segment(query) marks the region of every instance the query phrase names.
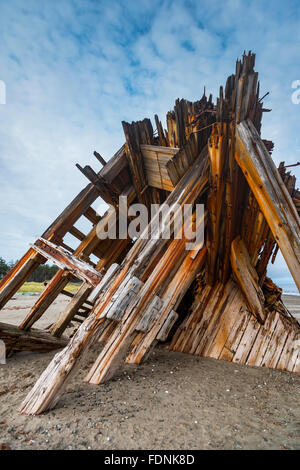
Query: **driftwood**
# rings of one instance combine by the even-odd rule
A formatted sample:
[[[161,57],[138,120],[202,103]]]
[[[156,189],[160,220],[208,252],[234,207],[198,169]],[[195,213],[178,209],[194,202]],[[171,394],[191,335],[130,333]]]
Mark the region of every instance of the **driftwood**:
[[[46,332],[38,330],[22,331],[18,327],[8,324],[4,323],[0,323],[0,339],[4,341],[7,351],[10,351],[12,349],[16,351],[23,351],[46,352],[65,347],[68,341],[66,338],[55,338],[50,334]]]
[[[70,378],[74,374],[93,343],[100,341],[105,345],[85,378],[88,383],[98,384],[109,380],[124,362],[138,364],[145,360],[157,342],[167,342],[169,349],[238,363],[300,372],[300,327],[281,301],[281,290],[266,276],[268,263],[275,260],[278,250],[282,253],[298,287],[300,276],[300,255],[299,232],[300,191],[295,188],[296,180],[282,162],[277,170],[271,158],[274,143],[260,136],[262,115],[266,110],[259,95],[258,73],[254,70],[255,56],[250,53],[236,63],[235,74],[228,77],[225,88],[221,87],[216,103],[204,94],[199,101],[176,100],[174,109],[167,114],[165,130],[159,118],[155,116],[156,131],[149,119],[130,123],[123,122],[125,144],[108,162],[95,150],[94,155],[103,168],[98,172],[88,165],[80,169],[90,182],[16,265],[0,282],[0,308],[2,308],[38,265],[50,259],[60,267],[18,329],[14,326],[6,340],[11,352],[19,346],[14,340],[17,329],[20,345],[22,337],[29,348],[28,335],[41,333],[31,328],[61,292],[72,299],[46,335],[60,348],[62,335],[71,320],[78,323],[78,329],[63,350],[55,356],[19,408],[20,413],[38,414],[55,406]],[[123,222],[118,211],[120,205],[119,196],[127,196],[128,205],[139,202],[149,209],[153,204],[159,207],[138,237],[132,240],[127,236],[99,239],[99,230],[112,225],[117,234]],[[205,205],[204,240],[189,251],[185,229],[195,228],[197,203]],[[178,216],[186,204],[191,204],[192,210],[179,239],[176,223]],[[84,282],[76,295],[65,292],[66,282],[76,277]],[[102,217],[91,206],[100,197],[112,205]],[[75,225],[81,216],[92,224],[87,235]],[[70,233],[80,244],[72,249],[63,238]],[[162,235],[169,230],[170,240]]]

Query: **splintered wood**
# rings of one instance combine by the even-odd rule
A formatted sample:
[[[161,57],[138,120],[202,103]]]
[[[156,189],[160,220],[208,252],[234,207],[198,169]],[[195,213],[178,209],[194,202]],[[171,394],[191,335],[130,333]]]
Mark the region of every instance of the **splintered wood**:
[[[36,268],[49,259],[60,268],[18,328],[0,323],[0,339],[4,339],[9,355],[18,350],[45,351],[62,348],[55,356],[18,409],[23,414],[39,414],[55,406],[92,344],[99,344],[99,355],[83,380],[92,384],[100,384],[111,379],[124,363],[139,364],[145,360],[158,342],[166,342],[170,350],[255,366],[274,368],[300,373],[300,325],[287,310],[281,299],[281,290],[266,276],[269,260],[273,262],[279,249],[282,253],[296,284],[300,289],[300,254],[299,231],[300,192],[295,188],[296,180],[282,163],[276,169],[271,156],[274,144],[260,136],[262,115],[266,110],[259,95],[258,74],[254,71],[255,55],[250,52],[237,62],[235,74],[228,77],[225,88],[221,87],[216,104],[204,95],[199,101],[176,100],[174,109],[166,115],[166,130],[156,114],[154,132],[150,119],[131,123],[122,122],[126,143],[108,162],[95,150],[94,155],[103,168],[97,172],[88,165],[77,167],[90,182],[0,282],[0,309],[7,303]],[[139,236],[99,237],[100,230],[105,231],[109,226],[117,235],[122,224],[120,197],[127,198],[127,208],[134,203],[143,204],[151,214]],[[48,333],[31,328],[61,292],[72,298]],[[198,204],[204,204],[204,239],[189,250],[187,232],[195,232]],[[184,221],[179,238],[176,226],[177,218],[188,204],[193,210]],[[111,205],[103,216],[98,215],[92,206],[99,198]],[[65,289],[67,282],[77,278],[83,283],[76,294],[69,294]],[[82,216],[92,225],[86,235],[76,225]],[[69,341],[63,334],[71,321],[78,326],[74,334]],[[71,247],[65,237],[70,235],[79,245]],[[126,221],[131,222],[133,218],[126,213]],[[156,212],[149,211],[155,204]]]

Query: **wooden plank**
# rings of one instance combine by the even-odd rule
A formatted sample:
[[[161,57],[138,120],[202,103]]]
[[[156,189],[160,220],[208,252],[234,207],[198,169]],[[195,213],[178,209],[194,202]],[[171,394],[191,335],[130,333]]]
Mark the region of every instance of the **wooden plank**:
[[[148,332],[140,337],[138,341],[134,344],[130,353],[127,357],[126,362],[138,364],[147,356],[153,345],[159,340],[163,340],[168,334],[172,322],[176,321],[177,315],[175,311],[194,279],[204,263],[206,255],[206,247],[204,246],[195,257],[188,253],[164,292],[161,297],[163,304]]]
[[[275,239],[278,244],[287,264],[297,286],[300,292],[300,221],[296,209],[288,192],[275,166],[269,153],[264,145],[251,121],[247,120],[238,124],[236,132],[236,151],[235,158],[243,171],[249,185],[266,219]]]
[[[258,282],[258,275],[251,263],[248,251],[242,239],[238,235],[231,245],[231,263],[233,271],[250,310],[259,322],[263,323],[266,318],[266,314],[264,310],[264,296]]]
[[[123,121],[122,124],[126,140],[125,151],[132,179],[133,185],[136,191],[139,202],[146,205],[146,207],[150,208],[151,199],[150,194],[147,188],[147,182],[144,167],[142,153],[140,147],[141,144],[150,144],[153,139],[153,131],[150,119],[146,119],[143,121],[133,122],[130,124]]]
[[[214,125],[208,144],[208,149],[211,169],[210,176],[210,188],[208,196],[207,205],[209,215],[207,237],[208,259],[208,283],[212,285],[218,277],[219,265],[219,251],[221,242],[222,232],[224,225],[222,222],[222,216],[224,208],[225,199],[224,195],[225,191],[225,163],[228,158],[228,124],[220,122]]]
[[[290,357],[286,367],[286,371],[287,370],[292,372],[297,362],[298,357],[300,348],[300,335],[299,330],[298,330],[294,338],[291,349]]]
[[[171,330],[171,329],[177,320],[179,316],[174,310],[171,310],[171,311],[167,318],[163,324],[156,338],[159,341],[164,342],[166,341]]]
[[[19,328],[23,330],[29,330],[38,319],[39,319],[68,283],[70,279],[70,273],[62,269],[60,269],[53,277],[35,303],[28,314],[25,318],[20,324]]]
[[[247,359],[246,364],[248,365],[255,366],[256,362],[262,359],[263,356],[268,345],[264,346],[265,342],[265,338],[267,334],[268,333],[273,320],[274,316],[273,316],[269,314],[262,328],[260,328],[259,332],[253,344],[250,352]]]
[[[60,337],[63,333],[75,315],[78,311],[78,310],[84,303],[93,289],[91,285],[85,282],[79,289],[60,316],[58,320],[53,324],[50,330],[51,334],[56,337]]]
[[[195,352],[196,354],[205,356],[210,356],[209,351],[213,347],[215,339],[223,314],[225,310],[228,305],[232,305],[238,292],[238,290],[234,288],[233,282],[229,281],[224,287],[223,294],[211,315],[201,342],[199,343]],[[224,340],[222,347],[226,341],[222,336],[217,339],[222,342]]]
[[[143,152],[143,154],[146,153],[146,154],[151,152],[153,153],[157,153],[163,156],[167,156],[167,157],[171,158],[178,152],[178,148],[172,147],[168,147],[160,146],[145,144],[141,144],[140,147]]]
[[[210,345],[207,349],[206,355],[213,358],[218,359],[225,345],[230,333],[232,328],[236,322],[240,315],[240,311],[243,305],[243,300],[240,294],[236,288],[236,293],[231,301],[228,301],[217,325],[214,333],[214,337]]]
[[[153,325],[153,324],[158,317],[159,316],[159,312],[162,307],[163,302],[162,301],[158,296],[155,296],[149,306],[140,320],[136,328],[136,331],[142,332],[144,333],[150,330],[150,329]]]
[[[149,309],[153,301],[155,296],[160,296],[161,291],[164,289],[176,271],[184,253],[186,239],[174,239],[149,277],[136,296],[132,298],[130,303],[126,305],[124,313],[119,326],[96,360],[85,380],[93,384],[103,383],[111,378],[122,362],[125,358],[129,347],[137,333],[136,330],[139,325],[141,319]],[[114,294],[121,298],[124,294],[124,288],[120,293]]]
[[[172,339],[171,343],[169,348],[175,351],[180,350],[184,347],[190,336],[193,330],[193,325],[198,323],[202,316],[203,310],[207,303],[211,292],[211,286],[206,285],[201,293],[198,293],[188,315],[187,316],[178,328]]]
[[[234,355],[240,343],[242,337],[250,319],[251,314],[244,308],[246,307],[241,307],[240,315],[238,317],[230,332],[222,350],[219,357],[220,360],[232,361]]]
[[[97,212],[91,207],[89,207],[84,213],[83,215],[94,225],[96,225],[99,221],[101,218],[101,216],[97,214]]]
[[[234,356],[232,361],[238,363],[245,364],[246,360],[258,333],[261,326],[257,321],[255,317],[250,318],[250,319],[242,337],[239,345]]]
[[[290,326],[285,344],[283,348],[279,359],[276,368],[280,370],[286,370],[288,363],[292,347],[295,334],[295,333],[294,329]]]
[[[70,228],[69,233],[79,240],[82,241],[86,238],[86,235],[84,234],[78,229],[74,226]]]
[[[264,362],[264,366],[268,367],[269,368],[276,368],[282,351],[288,335],[288,330],[287,326],[285,322],[284,323],[280,317],[277,324],[277,333],[276,338],[272,338],[273,349],[272,353],[271,351],[267,357],[265,354]]]
[[[167,163],[178,150],[170,147],[164,147],[149,145],[142,145],[140,146],[144,161],[144,165],[146,173],[146,177],[149,185],[157,188],[164,189],[171,191],[175,188],[170,178],[166,168]]]
[[[300,346],[299,349],[298,355],[293,368],[292,372],[295,373],[299,374],[300,372]]]
[[[62,242],[63,238],[68,231],[80,217],[88,211],[91,205],[99,197],[99,193],[92,184],[88,184],[73,200],[43,233],[42,238],[50,240],[58,244]],[[12,269],[0,282],[0,310],[6,304],[9,299],[13,296],[26,280],[39,265],[46,262],[46,258],[43,257],[31,248],[18,262]],[[111,159],[99,174],[111,184],[121,175],[123,175],[123,183],[126,187],[126,180],[123,173],[127,171],[127,162],[124,145]]]
[[[43,264],[48,260],[44,257],[43,257],[34,250],[30,248],[25,254],[16,264],[4,277],[0,282],[0,308],[1,310],[4,306],[10,299],[18,290],[22,286],[26,280],[34,271],[40,264]]]
[[[192,326],[192,332],[185,344],[181,346],[181,351],[192,354],[201,354],[201,349],[206,340],[208,332],[206,335],[207,328],[211,321],[214,315],[214,313],[218,311],[218,305],[223,297],[224,291],[224,286],[219,283],[215,287],[210,293],[210,296],[207,305],[203,305],[200,310],[201,314],[200,320]],[[197,315],[196,320],[198,320]]]
[[[278,320],[278,316],[276,316],[276,311],[269,313],[266,323],[269,319],[269,321],[266,329],[266,324],[261,327],[264,329],[265,333],[264,338],[261,344],[259,353],[257,355],[254,365],[257,366],[261,366],[262,362],[267,349],[272,339],[273,333],[276,326],[276,324]]]
[[[101,280],[103,276],[98,272],[91,266],[81,260],[70,254],[64,251],[60,248],[47,240],[40,238],[33,244],[33,248],[44,256],[51,260],[62,269],[68,270],[69,271],[78,278],[88,282],[95,287]]]

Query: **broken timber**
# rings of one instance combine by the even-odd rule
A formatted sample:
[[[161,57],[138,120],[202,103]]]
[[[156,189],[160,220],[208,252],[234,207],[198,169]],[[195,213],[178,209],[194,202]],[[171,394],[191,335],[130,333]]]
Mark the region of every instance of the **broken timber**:
[[[299,227],[300,191],[295,188],[296,181],[283,162],[276,170],[271,155],[274,144],[260,136],[262,115],[266,110],[259,95],[258,75],[254,68],[255,56],[251,52],[236,63],[235,74],[228,77],[225,88],[221,87],[216,104],[204,95],[199,101],[176,100],[174,109],[167,114],[165,129],[155,114],[155,132],[149,119],[131,123],[122,122],[126,143],[108,162],[97,152],[93,153],[103,167],[98,173],[88,165],[79,168],[90,183],[74,200],[0,283],[0,307],[1,309],[38,265],[50,258],[60,268],[19,327],[5,336],[11,351],[17,350],[16,331],[28,349],[34,349],[26,339],[31,334],[37,335],[47,343],[49,336],[58,349],[64,340],[62,336],[71,320],[79,327],[63,350],[56,355],[19,408],[20,413],[38,414],[55,406],[70,378],[76,371],[93,343],[105,342],[97,358],[84,380],[95,385],[108,381],[125,362],[139,364],[145,360],[157,343],[169,341],[167,349],[250,365],[276,368],[296,373],[300,371],[300,326],[282,303],[280,290],[267,276],[268,262],[275,259],[279,248],[299,289],[300,269]],[[98,239],[100,229],[112,224],[117,234],[119,227],[118,208],[120,195],[128,197],[128,204],[142,203],[149,209],[152,204],[160,207],[136,239]],[[167,228],[173,236],[177,216],[186,203],[193,206],[193,214],[185,223],[185,228],[195,227],[196,204],[205,204],[204,242],[190,251],[186,248],[187,237],[166,239],[162,235]],[[62,313],[45,337],[32,327],[60,293],[65,293],[66,282],[78,277],[83,283]],[[112,206],[100,217],[91,205],[100,197]],[[83,216],[93,225],[86,235],[75,225]],[[69,234],[81,243],[73,249],[64,237]],[[97,262],[91,260],[90,255],[96,256]]]

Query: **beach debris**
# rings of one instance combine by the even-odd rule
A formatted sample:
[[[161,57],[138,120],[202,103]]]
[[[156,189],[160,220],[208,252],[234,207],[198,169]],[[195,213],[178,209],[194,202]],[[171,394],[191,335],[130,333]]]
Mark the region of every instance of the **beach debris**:
[[[95,385],[109,381],[124,364],[141,364],[158,343],[167,343],[168,349],[243,364],[273,368],[300,373],[300,326],[281,301],[282,291],[267,276],[268,262],[273,262],[280,250],[297,285],[300,290],[300,191],[296,189],[296,180],[283,161],[277,169],[271,157],[274,143],[261,137],[261,121],[265,108],[259,94],[258,73],[254,70],[255,55],[250,52],[237,61],[235,73],[228,77],[225,88],[221,87],[216,103],[204,94],[199,101],[176,100],[174,109],[166,115],[166,130],[156,115],[154,132],[150,119],[130,123],[122,122],[126,142],[108,162],[97,152],[93,154],[103,167],[97,172],[88,165],[78,168],[90,182],[75,198],[0,282],[0,309],[8,302],[35,269],[49,259],[60,267],[19,327],[12,327],[10,340],[7,326],[0,325],[0,337],[6,342],[11,354],[23,342],[23,349],[34,350],[28,335],[39,335],[40,341],[62,347],[61,341],[69,341],[55,356],[20,406],[19,411],[25,414],[38,414],[54,407],[92,344],[101,342],[105,345],[83,379]],[[72,299],[45,336],[31,328],[61,292]],[[132,223],[131,203],[141,203],[151,217],[139,219],[140,233],[132,238],[122,222]],[[195,229],[200,204],[205,205],[202,215],[203,239],[188,249],[191,240],[187,234]],[[177,237],[176,218],[189,204],[191,215],[185,219],[181,237]],[[65,294],[65,287],[70,280],[77,278],[83,283],[76,294]],[[100,217],[91,206],[100,198],[110,205],[106,213]],[[82,216],[91,223],[90,231],[84,234],[76,225]],[[79,325],[70,340],[66,339],[63,334],[71,321]],[[79,242],[77,248],[71,248],[65,239],[71,234]],[[123,237],[98,236],[109,228]],[[150,212],[154,204],[157,211]]]

